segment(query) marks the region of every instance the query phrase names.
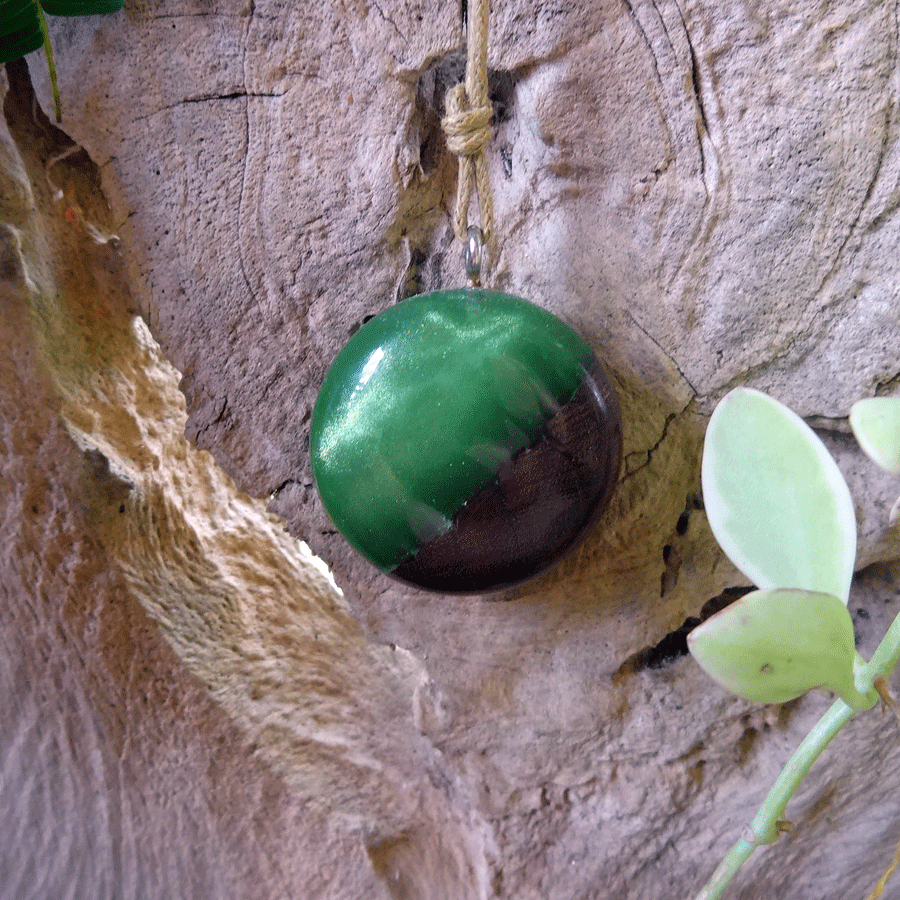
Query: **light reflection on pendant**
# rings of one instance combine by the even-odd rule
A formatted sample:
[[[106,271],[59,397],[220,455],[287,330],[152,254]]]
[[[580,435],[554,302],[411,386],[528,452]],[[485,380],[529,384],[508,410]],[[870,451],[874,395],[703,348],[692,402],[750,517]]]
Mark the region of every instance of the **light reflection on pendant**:
[[[514,296],[467,287],[417,296],[390,308],[361,327],[331,365],[314,408],[310,437],[313,473],[322,502],[340,532],[352,546],[377,567],[403,581],[437,592],[476,593],[498,589],[535,577],[576,546],[597,514],[606,506],[618,477],[621,459],[620,413],[614,391],[591,349],[573,330],[544,309]]]

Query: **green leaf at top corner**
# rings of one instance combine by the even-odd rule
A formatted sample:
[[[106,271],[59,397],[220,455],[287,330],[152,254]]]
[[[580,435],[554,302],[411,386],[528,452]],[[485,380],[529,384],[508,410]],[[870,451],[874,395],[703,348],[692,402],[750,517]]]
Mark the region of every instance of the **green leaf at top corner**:
[[[0,0],[0,63],[10,62],[41,48],[44,40],[40,25],[38,9],[33,0]]]
[[[853,674],[855,651],[852,621],[844,603],[834,595],[798,590],[772,590],[751,592],[695,628],[688,636],[688,646],[697,663],[716,681],[731,692],[754,702],[779,703],[794,699],[814,687],[823,687],[837,694],[855,709],[868,709],[873,702],[856,691]]]
[[[709,523],[718,543],[737,568],[760,589],[793,588],[832,594],[847,603],[856,553],[856,519],[850,492],[837,466],[820,439],[796,413],[770,396],[749,388],[738,388],[727,395],[714,410],[706,433],[702,464],[703,497]]]
[[[109,14],[119,11],[123,5],[123,0],[40,0],[41,6],[45,13],[56,16],[80,16],[104,14]]]
[[[874,397],[859,401],[852,406],[850,414],[850,424],[856,438],[864,452],[880,467],[895,474],[900,474],[900,397]]]
[[[0,64],[14,61],[36,50],[40,49],[44,41],[39,25],[37,29],[24,28],[0,37]]]

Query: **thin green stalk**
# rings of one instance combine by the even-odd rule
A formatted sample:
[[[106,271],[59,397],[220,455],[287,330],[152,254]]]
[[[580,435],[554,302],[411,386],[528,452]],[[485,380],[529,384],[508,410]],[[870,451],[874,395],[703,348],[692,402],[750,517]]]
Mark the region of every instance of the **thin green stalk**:
[[[837,700],[807,735],[788,762],[763,803],[749,828],[749,836],[736,841],[695,900],[718,900],[738,870],[758,846],[774,842],[778,835],[778,822],[782,820],[787,804],[818,757],[856,712],[842,700]],[[900,658],[900,614],[894,620],[869,662],[859,669],[857,675],[857,686],[861,693],[868,694],[871,690],[876,677],[889,675]]]
[[[881,676],[888,677],[900,659],[900,615],[898,615],[892,623],[878,647],[875,651],[868,664],[861,670],[860,677],[863,683],[861,689],[866,686],[871,689],[876,677]]]
[[[39,3],[36,2],[37,13],[43,38],[43,44],[48,67],[54,103],[56,121],[59,125],[62,121],[61,103],[53,54],[46,21],[44,14]]]
[[[841,729],[854,714],[854,710],[841,700],[837,700],[809,733],[788,762],[760,808],[749,829],[752,839],[741,838],[730,849],[705,886],[697,896],[695,900],[717,900],[731,881],[738,870],[757,847],[773,842],[778,836],[778,823],[782,818],[788,802],[815,761]]]

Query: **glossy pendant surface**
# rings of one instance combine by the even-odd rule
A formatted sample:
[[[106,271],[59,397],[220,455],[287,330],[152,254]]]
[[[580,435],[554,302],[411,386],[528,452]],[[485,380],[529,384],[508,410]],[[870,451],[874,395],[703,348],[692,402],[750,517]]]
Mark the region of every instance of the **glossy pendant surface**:
[[[484,592],[517,583],[539,574],[575,546],[609,498],[618,477],[621,455],[619,407],[611,385],[587,343],[554,315],[518,297],[467,287],[417,296],[391,307],[364,325],[350,340],[330,367],[313,411],[310,438],[313,476],[323,503],[338,530],[356,550],[384,572],[428,590],[459,593]]]

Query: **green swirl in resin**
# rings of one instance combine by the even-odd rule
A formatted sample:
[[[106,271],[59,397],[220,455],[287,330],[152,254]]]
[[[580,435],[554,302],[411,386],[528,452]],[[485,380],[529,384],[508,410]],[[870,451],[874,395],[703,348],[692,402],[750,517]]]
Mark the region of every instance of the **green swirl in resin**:
[[[493,480],[504,463],[535,440],[546,424],[573,395],[593,357],[590,348],[574,331],[550,313],[518,297],[484,290],[459,289],[416,296],[384,311],[361,328],[338,355],[328,373],[313,411],[310,439],[313,473],[324,507],[348,542],[379,568],[389,573],[431,539],[450,530],[455,513],[482,487]]]

